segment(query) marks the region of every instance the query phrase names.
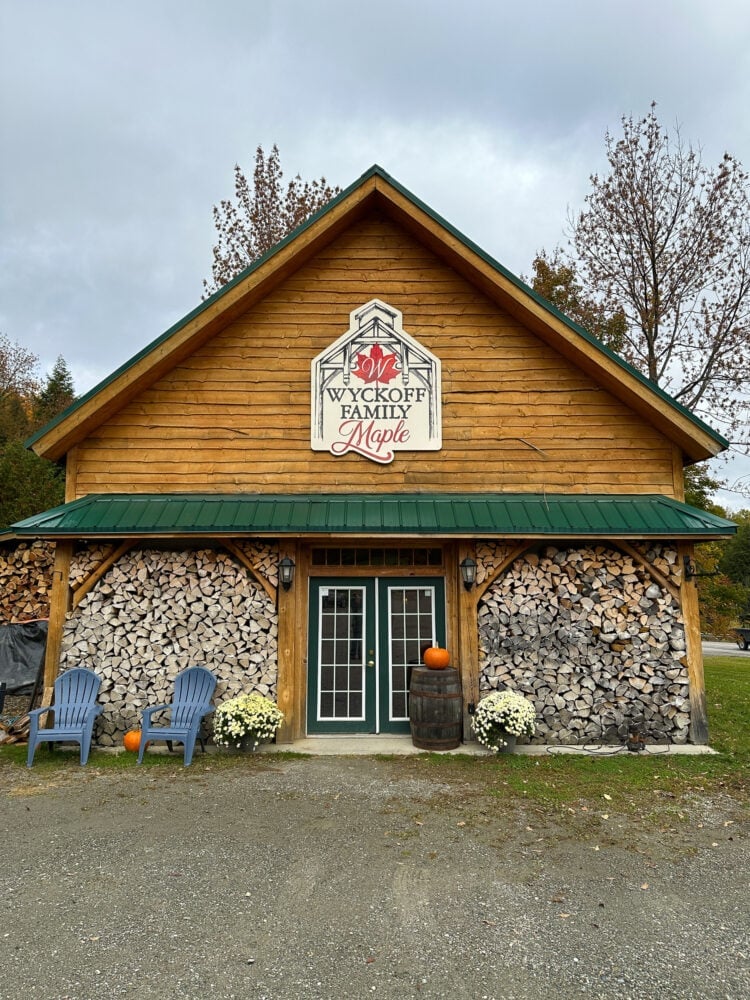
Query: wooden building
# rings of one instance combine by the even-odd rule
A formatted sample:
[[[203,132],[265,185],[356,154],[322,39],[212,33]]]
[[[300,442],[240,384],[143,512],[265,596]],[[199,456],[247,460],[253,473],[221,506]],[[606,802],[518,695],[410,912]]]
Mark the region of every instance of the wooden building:
[[[535,700],[542,742],[617,740],[634,720],[652,740],[708,740],[693,554],[695,542],[733,533],[734,525],[683,504],[683,467],[721,452],[725,440],[560,313],[375,166],[321,212],[81,399],[28,443],[42,456],[67,462],[66,504],[13,526],[18,534],[57,542],[46,671],[47,688],[60,668],[83,662],[104,675],[105,743],[134,722],[140,708],[164,696],[177,670],[193,662],[204,662],[219,676],[219,697],[255,688],[276,698],[287,719],[279,738],[288,742],[309,734],[408,732],[408,677],[424,643],[447,643],[461,677],[467,738],[472,707],[486,690],[509,685]]]

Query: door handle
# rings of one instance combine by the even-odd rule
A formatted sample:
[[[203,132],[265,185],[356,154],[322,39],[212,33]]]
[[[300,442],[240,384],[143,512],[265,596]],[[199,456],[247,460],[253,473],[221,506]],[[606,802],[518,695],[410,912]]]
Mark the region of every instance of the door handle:
[[[375,661],[373,660],[368,660],[366,664],[367,666],[371,668],[375,666]]]

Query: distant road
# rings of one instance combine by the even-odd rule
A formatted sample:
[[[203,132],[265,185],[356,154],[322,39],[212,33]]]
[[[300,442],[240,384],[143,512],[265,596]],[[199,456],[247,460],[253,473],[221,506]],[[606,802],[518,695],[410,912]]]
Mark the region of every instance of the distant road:
[[[704,639],[702,646],[704,656],[738,656],[745,657],[750,659],[750,650],[745,651],[741,650],[735,643],[731,642],[708,641]]]

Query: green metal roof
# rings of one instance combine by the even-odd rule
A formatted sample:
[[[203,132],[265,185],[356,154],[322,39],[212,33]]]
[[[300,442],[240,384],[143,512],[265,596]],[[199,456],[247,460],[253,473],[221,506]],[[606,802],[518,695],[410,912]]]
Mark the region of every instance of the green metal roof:
[[[99,537],[281,535],[492,536],[529,538],[536,536],[606,538],[716,538],[736,533],[735,523],[662,496],[503,494],[333,494],[311,495],[245,494],[93,494],[13,524],[12,528],[18,537]]]
[[[720,434],[585,329],[573,321],[446,220],[375,163],[360,177],[262,256],[256,260],[213,294],[89,391],[77,399],[64,411],[30,437],[24,444],[29,448],[51,429],[106,387],[229,292],[306,230],[331,211],[374,175],[380,177],[486,263],[542,306],[635,378],[645,387],[673,407],[711,437],[725,450],[730,443]]]

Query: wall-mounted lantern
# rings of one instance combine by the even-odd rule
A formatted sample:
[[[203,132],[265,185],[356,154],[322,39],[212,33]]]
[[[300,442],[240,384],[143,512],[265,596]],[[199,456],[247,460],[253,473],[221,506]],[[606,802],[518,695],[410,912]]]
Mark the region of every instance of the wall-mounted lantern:
[[[460,570],[463,583],[466,590],[471,590],[476,580],[476,572],[477,564],[471,557],[467,556],[460,564]]]
[[[286,556],[279,561],[279,580],[284,590],[288,591],[292,585],[294,579],[295,569],[295,564],[293,560]]]

